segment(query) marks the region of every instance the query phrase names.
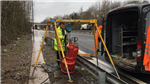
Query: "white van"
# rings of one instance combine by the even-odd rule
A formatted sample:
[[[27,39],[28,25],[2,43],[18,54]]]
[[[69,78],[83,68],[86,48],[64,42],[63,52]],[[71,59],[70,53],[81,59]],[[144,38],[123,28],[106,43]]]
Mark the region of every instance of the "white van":
[[[92,28],[88,28],[88,24],[82,24],[80,30],[88,30]]]

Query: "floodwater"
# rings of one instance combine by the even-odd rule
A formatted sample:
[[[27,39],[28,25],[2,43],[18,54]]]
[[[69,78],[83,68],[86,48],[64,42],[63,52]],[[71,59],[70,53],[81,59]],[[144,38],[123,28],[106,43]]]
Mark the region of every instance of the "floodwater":
[[[34,34],[32,38],[33,42],[33,47],[32,56],[31,65],[33,65],[34,65],[37,59],[38,54],[40,49],[40,46],[42,42],[42,38],[44,35],[45,31],[41,30],[34,30]],[[40,55],[37,65],[36,69],[33,76],[33,77],[34,78],[29,80],[29,84],[39,84],[43,82],[47,77],[48,79],[48,74],[45,72],[43,72],[43,70],[40,64],[43,62],[44,62],[43,56],[41,51]],[[34,68],[35,67],[31,66],[30,69],[30,77],[32,73]],[[47,80],[45,83],[49,84],[49,80]]]

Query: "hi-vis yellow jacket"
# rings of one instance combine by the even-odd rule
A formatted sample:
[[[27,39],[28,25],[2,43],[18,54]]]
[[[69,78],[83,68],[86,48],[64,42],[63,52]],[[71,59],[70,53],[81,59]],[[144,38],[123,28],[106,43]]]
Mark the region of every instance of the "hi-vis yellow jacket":
[[[58,33],[61,43],[63,50],[64,52],[65,50],[65,40],[66,30],[64,30],[65,34],[64,36],[62,33],[62,28],[61,30],[60,25],[57,29]],[[55,35],[54,42],[54,48],[57,52],[58,50],[56,37]],[[59,49],[61,52],[60,48],[60,44],[59,47]],[[66,38],[66,40],[67,40],[67,39]]]

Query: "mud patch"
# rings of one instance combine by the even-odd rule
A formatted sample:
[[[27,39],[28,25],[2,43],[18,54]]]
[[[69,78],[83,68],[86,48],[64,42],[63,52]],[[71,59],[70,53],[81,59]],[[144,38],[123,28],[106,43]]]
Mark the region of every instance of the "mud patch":
[[[20,37],[16,39],[19,39],[10,44],[4,46],[2,45],[1,62],[1,83],[4,84],[28,84],[30,68],[32,53],[32,36],[31,34],[29,35],[23,35]]]

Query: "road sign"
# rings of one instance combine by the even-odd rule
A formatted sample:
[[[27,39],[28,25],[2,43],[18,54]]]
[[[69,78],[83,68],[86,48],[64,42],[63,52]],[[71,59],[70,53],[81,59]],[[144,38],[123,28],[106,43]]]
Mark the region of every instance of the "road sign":
[[[49,21],[54,22],[56,21],[56,19],[52,19]]]

